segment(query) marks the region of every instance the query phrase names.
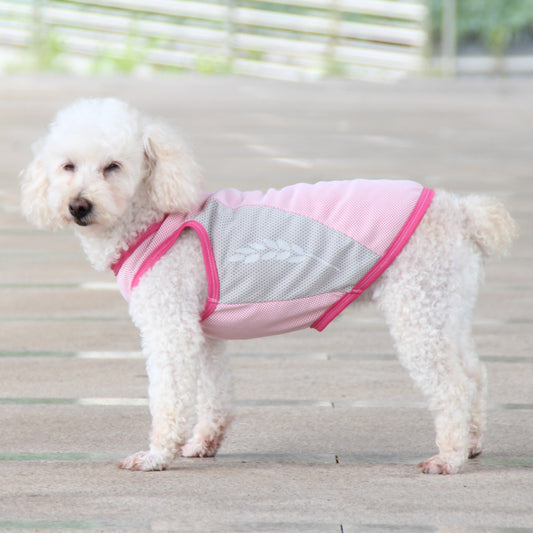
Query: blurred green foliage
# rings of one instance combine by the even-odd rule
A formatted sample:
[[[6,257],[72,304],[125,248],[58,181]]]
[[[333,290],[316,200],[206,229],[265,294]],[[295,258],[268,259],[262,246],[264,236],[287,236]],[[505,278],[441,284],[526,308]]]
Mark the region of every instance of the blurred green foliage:
[[[497,54],[502,54],[513,44],[523,40],[533,41],[533,0],[456,0],[457,6],[457,28],[459,45],[478,42],[484,46],[491,52]],[[444,0],[430,0],[433,34],[434,41],[440,40],[441,30],[442,4]]]

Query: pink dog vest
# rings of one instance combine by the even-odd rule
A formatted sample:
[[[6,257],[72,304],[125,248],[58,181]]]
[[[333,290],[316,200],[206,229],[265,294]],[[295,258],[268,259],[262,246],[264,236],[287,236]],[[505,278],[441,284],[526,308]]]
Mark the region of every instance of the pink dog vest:
[[[354,180],[292,185],[279,190],[270,189],[265,193],[224,189],[204,197],[200,205],[186,214],[170,214],[143,232],[111,269],[116,275],[121,292],[127,301],[142,277],[173,245],[186,228],[196,231],[201,243],[208,284],[208,297],[201,318],[205,334],[216,338],[241,339],[273,335],[309,327],[322,331],[335,317],[366,290],[387,268],[406,244],[431,203],[433,192],[414,182],[398,180]]]

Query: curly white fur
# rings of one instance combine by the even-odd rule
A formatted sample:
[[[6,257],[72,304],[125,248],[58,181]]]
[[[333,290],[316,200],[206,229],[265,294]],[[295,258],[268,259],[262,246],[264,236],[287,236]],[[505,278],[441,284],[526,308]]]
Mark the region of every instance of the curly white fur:
[[[486,373],[476,354],[471,333],[472,314],[479,284],[483,276],[482,257],[504,254],[517,234],[516,225],[502,205],[490,198],[474,196],[460,198],[439,190],[421,223],[400,255],[368,292],[384,313],[397,347],[400,360],[425,395],[434,414],[439,452],[419,465],[424,472],[450,474],[460,470],[467,458],[480,454],[486,411]],[[140,232],[169,212],[186,212],[198,201],[202,187],[201,174],[190,151],[173,131],[165,125],[149,121],[129,106],[115,99],[80,100],[58,114],[46,138],[35,145],[35,158],[24,173],[22,187],[22,209],[28,220],[40,227],[55,230],[73,224],[91,264],[101,271],[109,268]],[[222,342],[204,336],[199,318],[208,294],[200,243],[194,233],[188,233],[144,276],[131,296],[130,313],[141,334],[150,382],[149,392],[152,427],[149,450],[124,459],[121,467],[136,470],[164,470],[178,454],[189,457],[214,456],[231,420],[231,380]]]

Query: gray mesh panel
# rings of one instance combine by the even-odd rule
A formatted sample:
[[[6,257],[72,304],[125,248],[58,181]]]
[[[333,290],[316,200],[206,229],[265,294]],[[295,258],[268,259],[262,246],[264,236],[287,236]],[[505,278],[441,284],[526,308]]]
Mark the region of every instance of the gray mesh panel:
[[[349,292],[380,257],[348,237],[313,220],[275,208],[262,206],[244,206],[237,209],[231,209],[214,200],[210,200],[201,214],[195,219],[204,226],[211,240],[216,260],[220,282],[220,302],[228,304],[250,302],[263,302],[303,298],[333,291]]]

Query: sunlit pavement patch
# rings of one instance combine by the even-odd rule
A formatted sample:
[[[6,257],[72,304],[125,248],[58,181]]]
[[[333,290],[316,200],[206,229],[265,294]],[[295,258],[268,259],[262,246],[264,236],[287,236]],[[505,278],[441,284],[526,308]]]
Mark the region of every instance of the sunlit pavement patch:
[[[238,407],[303,407],[336,408],[350,408],[357,409],[361,408],[390,409],[426,409],[425,402],[393,400],[361,400],[357,401],[343,400],[336,401],[303,399],[279,399],[257,398],[255,399],[238,399],[233,403]],[[113,407],[143,407],[148,406],[148,398],[50,398],[2,397],[0,401],[0,405],[67,405]],[[488,405],[489,410],[533,410],[533,403],[508,403],[506,404],[492,404]]]
[[[356,362],[363,361],[394,361],[398,358],[393,353],[338,353],[334,352],[286,353],[247,353],[229,353],[228,356],[233,359],[270,359],[274,360],[283,359],[326,361],[343,360]],[[0,351],[0,358],[37,357],[35,358],[46,357],[109,360],[117,359],[122,360],[145,359],[141,351],[80,351],[76,352],[42,351]],[[533,356],[481,355],[480,359],[487,363],[504,363],[533,364]]]

